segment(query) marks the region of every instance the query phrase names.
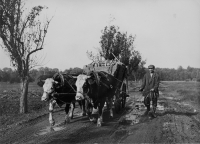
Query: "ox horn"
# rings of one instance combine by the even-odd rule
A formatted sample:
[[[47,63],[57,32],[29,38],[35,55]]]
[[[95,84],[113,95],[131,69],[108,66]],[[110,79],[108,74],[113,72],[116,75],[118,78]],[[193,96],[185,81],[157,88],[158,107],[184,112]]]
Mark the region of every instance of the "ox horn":
[[[58,81],[54,81],[56,85],[57,83],[58,85]]]

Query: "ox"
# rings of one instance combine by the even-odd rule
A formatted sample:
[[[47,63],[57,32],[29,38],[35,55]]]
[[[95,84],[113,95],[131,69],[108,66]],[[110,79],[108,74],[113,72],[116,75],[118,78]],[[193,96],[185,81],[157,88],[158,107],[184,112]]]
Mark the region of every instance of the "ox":
[[[111,75],[105,72],[101,71],[102,72],[91,72],[90,74],[86,75],[84,75],[82,74],[77,77],[76,86],[77,87],[76,100],[81,100],[86,99],[86,111],[88,115],[90,120],[95,120],[92,115],[92,112],[93,106],[96,110],[98,107],[98,114],[97,127],[98,127],[102,126],[103,116],[103,108],[107,98],[108,102],[108,107],[110,110],[110,118],[114,117],[113,116],[113,112],[112,107],[113,97],[117,88],[117,86],[119,83],[116,78],[115,78]]]
[[[57,73],[58,74],[55,74],[53,78],[47,78],[47,79],[42,82],[44,82],[43,87],[44,92],[41,98],[42,101],[48,101],[49,103],[49,122],[52,127],[55,123],[54,119],[53,118],[53,112],[55,104],[56,104],[60,107],[64,104],[66,104],[65,109],[66,114],[64,123],[69,123],[70,121],[73,117],[73,113],[75,106],[75,97],[76,93],[75,91],[76,87],[75,85],[76,79],[69,75]],[[83,117],[86,113],[85,108],[85,102],[83,101],[79,101],[79,104],[82,110],[82,115]]]

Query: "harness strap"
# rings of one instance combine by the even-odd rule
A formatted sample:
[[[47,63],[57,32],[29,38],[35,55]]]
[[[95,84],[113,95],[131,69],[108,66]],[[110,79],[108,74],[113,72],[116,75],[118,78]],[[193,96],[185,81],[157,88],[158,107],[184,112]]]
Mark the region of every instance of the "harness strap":
[[[75,92],[78,93],[79,93],[83,95],[83,92],[79,91]]]
[[[63,101],[61,99],[54,97],[54,95],[59,93],[52,93],[51,96],[53,97],[53,100],[56,100],[56,99],[66,104],[72,104],[68,102]],[[60,93],[59,94],[60,94]]]
[[[108,88],[112,88],[113,87],[109,86],[101,81],[100,80],[100,84],[101,84]]]
[[[76,91],[70,83],[66,80],[69,85],[73,90],[75,93]]]
[[[97,86],[96,98],[97,98],[95,102],[94,103],[94,104],[98,102],[98,98],[99,94],[98,96],[99,92],[99,89],[100,79],[97,72],[92,71],[93,76],[94,75]]]
[[[55,97],[54,95],[57,94],[57,95],[61,95],[64,94],[62,95],[67,94],[65,95],[70,94],[75,94],[76,92],[76,91],[73,87],[68,81],[65,77],[64,79],[64,75],[60,73],[58,73],[53,76],[54,80],[56,77],[57,76],[59,76],[61,80],[61,86],[62,88],[65,84],[65,82],[66,80],[67,84],[71,87],[74,92],[75,93],[58,93],[54,91],[54,94],[53,91],[50,95],[54,98],[52,99],[56,99],[62,102],[63,103],[67,104],[71,104],[72,103],[64,102],[64,101],[60,99]],[[68,77],[72,78],[74,77],[70,77],[70,76]],[[65,75],[67,76],[69,75]]]
[[[124,81],[122,81],[114,77],[112,78],[115,78],[117,81],[122,82],[121,88],[117,90],[119,90],[120,92],[127,93],[125,91],[121,90],[123,85]],[[99,83],[104,85],[105,87],[113,89],[112,88],[114,87],[112,85],[108,86],[108,85],[101,81],[99,81]],[[102,73],[104,72],[98,72],[101,73],[107,80],[108,81],[109,81],[106,75],[107,74]]]

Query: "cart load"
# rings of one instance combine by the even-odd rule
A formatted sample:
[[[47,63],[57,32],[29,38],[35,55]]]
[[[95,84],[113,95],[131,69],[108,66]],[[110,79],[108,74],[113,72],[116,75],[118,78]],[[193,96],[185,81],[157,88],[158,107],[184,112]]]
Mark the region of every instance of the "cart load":
[[[116,78],[120,81],[121,81],[125,80],[123,79],[127,77],[127,69],[125,65],[123,63],[119,62],[110,62],[112,63],[102,65],[102,63],[100,64],[96,63],[92,63],[88,65],[85,65],[83,68],[83,72],[87,74],[91,72],[92,71],[103,71],[109,74],[110,74]]]

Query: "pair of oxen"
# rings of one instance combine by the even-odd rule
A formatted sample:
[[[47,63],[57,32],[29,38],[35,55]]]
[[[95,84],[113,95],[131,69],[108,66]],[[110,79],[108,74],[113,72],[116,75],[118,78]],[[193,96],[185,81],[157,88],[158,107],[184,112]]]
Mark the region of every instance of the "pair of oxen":
[[[96,120],[92,114],[92,112],[93,108],[98,109],[98,113],[97,126],[98,127],[102,126],[103,116],[103,111],[105,102],[107,102],[108,107],[110,112],[110,118],[114,117],[113,116],[113,112],[112,107],[113,97],[118,86],[120,84],[118,80],[111,75],[105,72],[91,72],[91,73],[87,75],[81,74],[75,77],[70,75],[63,74],[57,73],[56,77],[51,78],[47,78],[47,79],[42,81],[43,83],[43,88],[44,92],[40,100],[49,102],[49,120],[50,126],[54,126],[55,122],[53,118],[53,111],[56,104],[61,107],[62,105],[66,104],[65,109],[66,114],[64,123],[69,123],[70,121],[73,117],[73,113],[75,106],[75,104],[76,100],[79,104],[82,110],[82,116],[88,115],[90,121],[96,121]]]

